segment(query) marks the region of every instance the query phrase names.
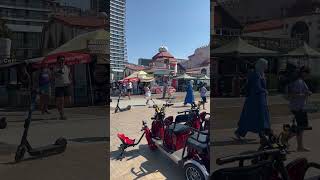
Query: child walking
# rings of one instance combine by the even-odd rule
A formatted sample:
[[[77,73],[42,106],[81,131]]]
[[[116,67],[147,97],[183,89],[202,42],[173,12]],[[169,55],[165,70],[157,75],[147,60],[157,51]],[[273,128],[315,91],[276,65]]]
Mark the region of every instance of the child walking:
[[[147,84],[144,89],[145,93],[146,105],[150,104],[149,103],[149,100],[152,100],[150,88],[149,88]]]

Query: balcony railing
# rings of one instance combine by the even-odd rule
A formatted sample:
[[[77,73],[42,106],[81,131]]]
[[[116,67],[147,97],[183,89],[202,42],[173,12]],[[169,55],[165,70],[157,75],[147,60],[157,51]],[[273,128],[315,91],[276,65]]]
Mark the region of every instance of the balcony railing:
[[[43,20],[47,20],[49,19],[48,16],[38,15],[28,15],[16,14],[0,12],[0,16],[2,19],[6,19],[10,20],[10,18],[14,18],[29,19]]]
[[[42,53],[41,55],[41,50],[39,49],[34,49],[20,48],[18,49],[14,49],[14,54],[16,59],[18,60],[22,60],[34,58],[41,57]]]
[[[1,0],[0,2],[0,6],[2,5],[11,6],[18,7],[33,8],[45,9],[48,10],[49,8],[48,6],[42,3],[36,3],[28,2],[30,3],[22,2],[17,2],[16,0],[16,2],[5,0]]]

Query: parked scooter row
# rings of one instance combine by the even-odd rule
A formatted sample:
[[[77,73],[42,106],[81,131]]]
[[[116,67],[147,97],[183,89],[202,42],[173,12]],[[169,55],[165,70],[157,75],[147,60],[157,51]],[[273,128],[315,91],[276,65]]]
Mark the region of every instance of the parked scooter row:
[[[208,133],[210,114],[203,112],[200,113],[199,107],[193,103],[191,109],[178,113],[177,117],[170,116],[166,117],[165,110],[174,104],[165,103],[161,108],[157,105],[152,106],[155,110],[155,114],[152,118],[151,130],[147,125],[147,123],[143,121],[142,131],[144,132],[137,143],[135,143],[135,139],[131,139],[123,134],[119,133],[118,136],[122,143],[120,146],[121,154],[120,153],[121,159],[126,148],[137,145],[141,140],[144,135],[151,150],[159,149],[164,154],[177,164],[184,168],[186,179],[196,179],[203,180],[208,179],[209,175],[210,158],[209,157],[209,131]]]
[[[320,169],[320,164],[312,162],[310,162],[305,158],[299,158],[292,161],[289,164],[285,165],[286,157],[288,153],[287,146],[281,143],[277,137],[270,131],[265,131],[267,132],[261,135],[260,144],[258,151],[252,152],[247,152],[239,155],[220,158],[217,159],[216,163],[219,165],[235,162],[239,162],[239,167],[228,168],[224,168],[217,171],[212,174],[211,179],[218,180],[231,180],[246,179],[250,180],[252,179],[275,180],[304,180],[307,171],[312,168]],[[249,161],[247,160],[251,161],[251,164],[247,166],[244,166],[244,161]]]

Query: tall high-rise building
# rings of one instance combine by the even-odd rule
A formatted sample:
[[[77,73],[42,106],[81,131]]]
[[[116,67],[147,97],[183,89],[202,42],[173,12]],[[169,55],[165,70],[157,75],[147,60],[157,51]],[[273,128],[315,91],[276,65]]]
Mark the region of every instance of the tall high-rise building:
[[[126,4],[126,0],[110,0],[110,54],[111,77],[113,77],[113,80],[119,80],[123,78],[123,70],[125,69],[125,65],[127,62],[126,46],[125,29]]]
[[[90,4],[91,10],[93,10],[97,13],[101,12],[105,12],[109,10],[107,10],[108,8],[106,7],[110,7],[107,5],[110,3],[109,0],[90,0]]]

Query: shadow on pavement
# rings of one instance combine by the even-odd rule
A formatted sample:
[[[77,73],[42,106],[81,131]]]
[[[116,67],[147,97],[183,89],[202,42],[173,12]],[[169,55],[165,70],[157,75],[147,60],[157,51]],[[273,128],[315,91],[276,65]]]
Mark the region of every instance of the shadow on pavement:
[[[130,106],[137,107],[145,107],[146,105],[139,104],[141,105],[137,104],[139,105],[132,105]]]
[[[320,176],[316,176],[312,177],[305,179],[306,180],[320,180]]]
[[[100,142],[105,142],[110,141],[110,137],[81,137],[83,138],[78,138],[68,139],[68,141],[78,142],[81,143],[85,143]]]
[[[51,117],[53,118],[32,118],[32,121],[35,122],[45,121],[52,120],[57,120],[57,118],[55,117]],[[7,122],[24,122],[25,120],[24,116],[21,120],[10,120]]]
[[[186,106],[183,105],[179,106],[172,106],[172,108],[190,108],[190,106]]]
[[[4,155],[11,154],[11,153],[16,151],[17,145],[8,144],[6,143],[0,142],[0,155]]]
[[[123,158],[120,158],[120,155],[121,151],[119,150],[114,151],[110,152],[110,159],[113,160],[122,161],[125,157],[126,159],[126,161],[131,160],[139,156],[140,156],[139,149],[136,149],[130,150],[130,146],[127,150],[129,151],[125,151],[124,156],[123,154]]]
[[[12,161],[3,163],[0,163],[2,165],[10,165],[21,164],[21,163],[30,161],[39,160],[39,159],[41,160],[48,157],[56,156],[61,154],[63,153],[58,153],[56,154],[50,154],[41,156],[37,156],[31,157],[32,156],[23,159],[19,162],[15,162],[14,160],[14,156],[12,157]]]
[[[236,145],[241,145],[258,144],[260,143],[255,141],[257,140],[253,139],[240,140],[232,139],[234,140],[220,141],[215,141],[211,144],[214,146],[221,146]]]
[[[138,167],[140,168],[131,168],[131,173],[136,177],[132,180],[137,180],[142,178],[150,174],[159,172],[159,173],[167,179],[169,177],[173,177],[173,175],[180,174],[173,170],[171,169],[172,165],[175,165],[170,159],[165,157],[157,150],[151,151],[148,146],[149,145],[139,145],[139,149],[130,150],[130,148],[128,148],[124,155],[124,158],[120,161],[123,161],[123,163],[126,163],[126,161],[131,160],[140,156],[144,157],[146,160]],[[120,151],[118,150],[110,153],[110,156],[111,160],[118,160],[117,158],[119,157]],[[181,171],[181,176],[183,176],[183,171]]]

